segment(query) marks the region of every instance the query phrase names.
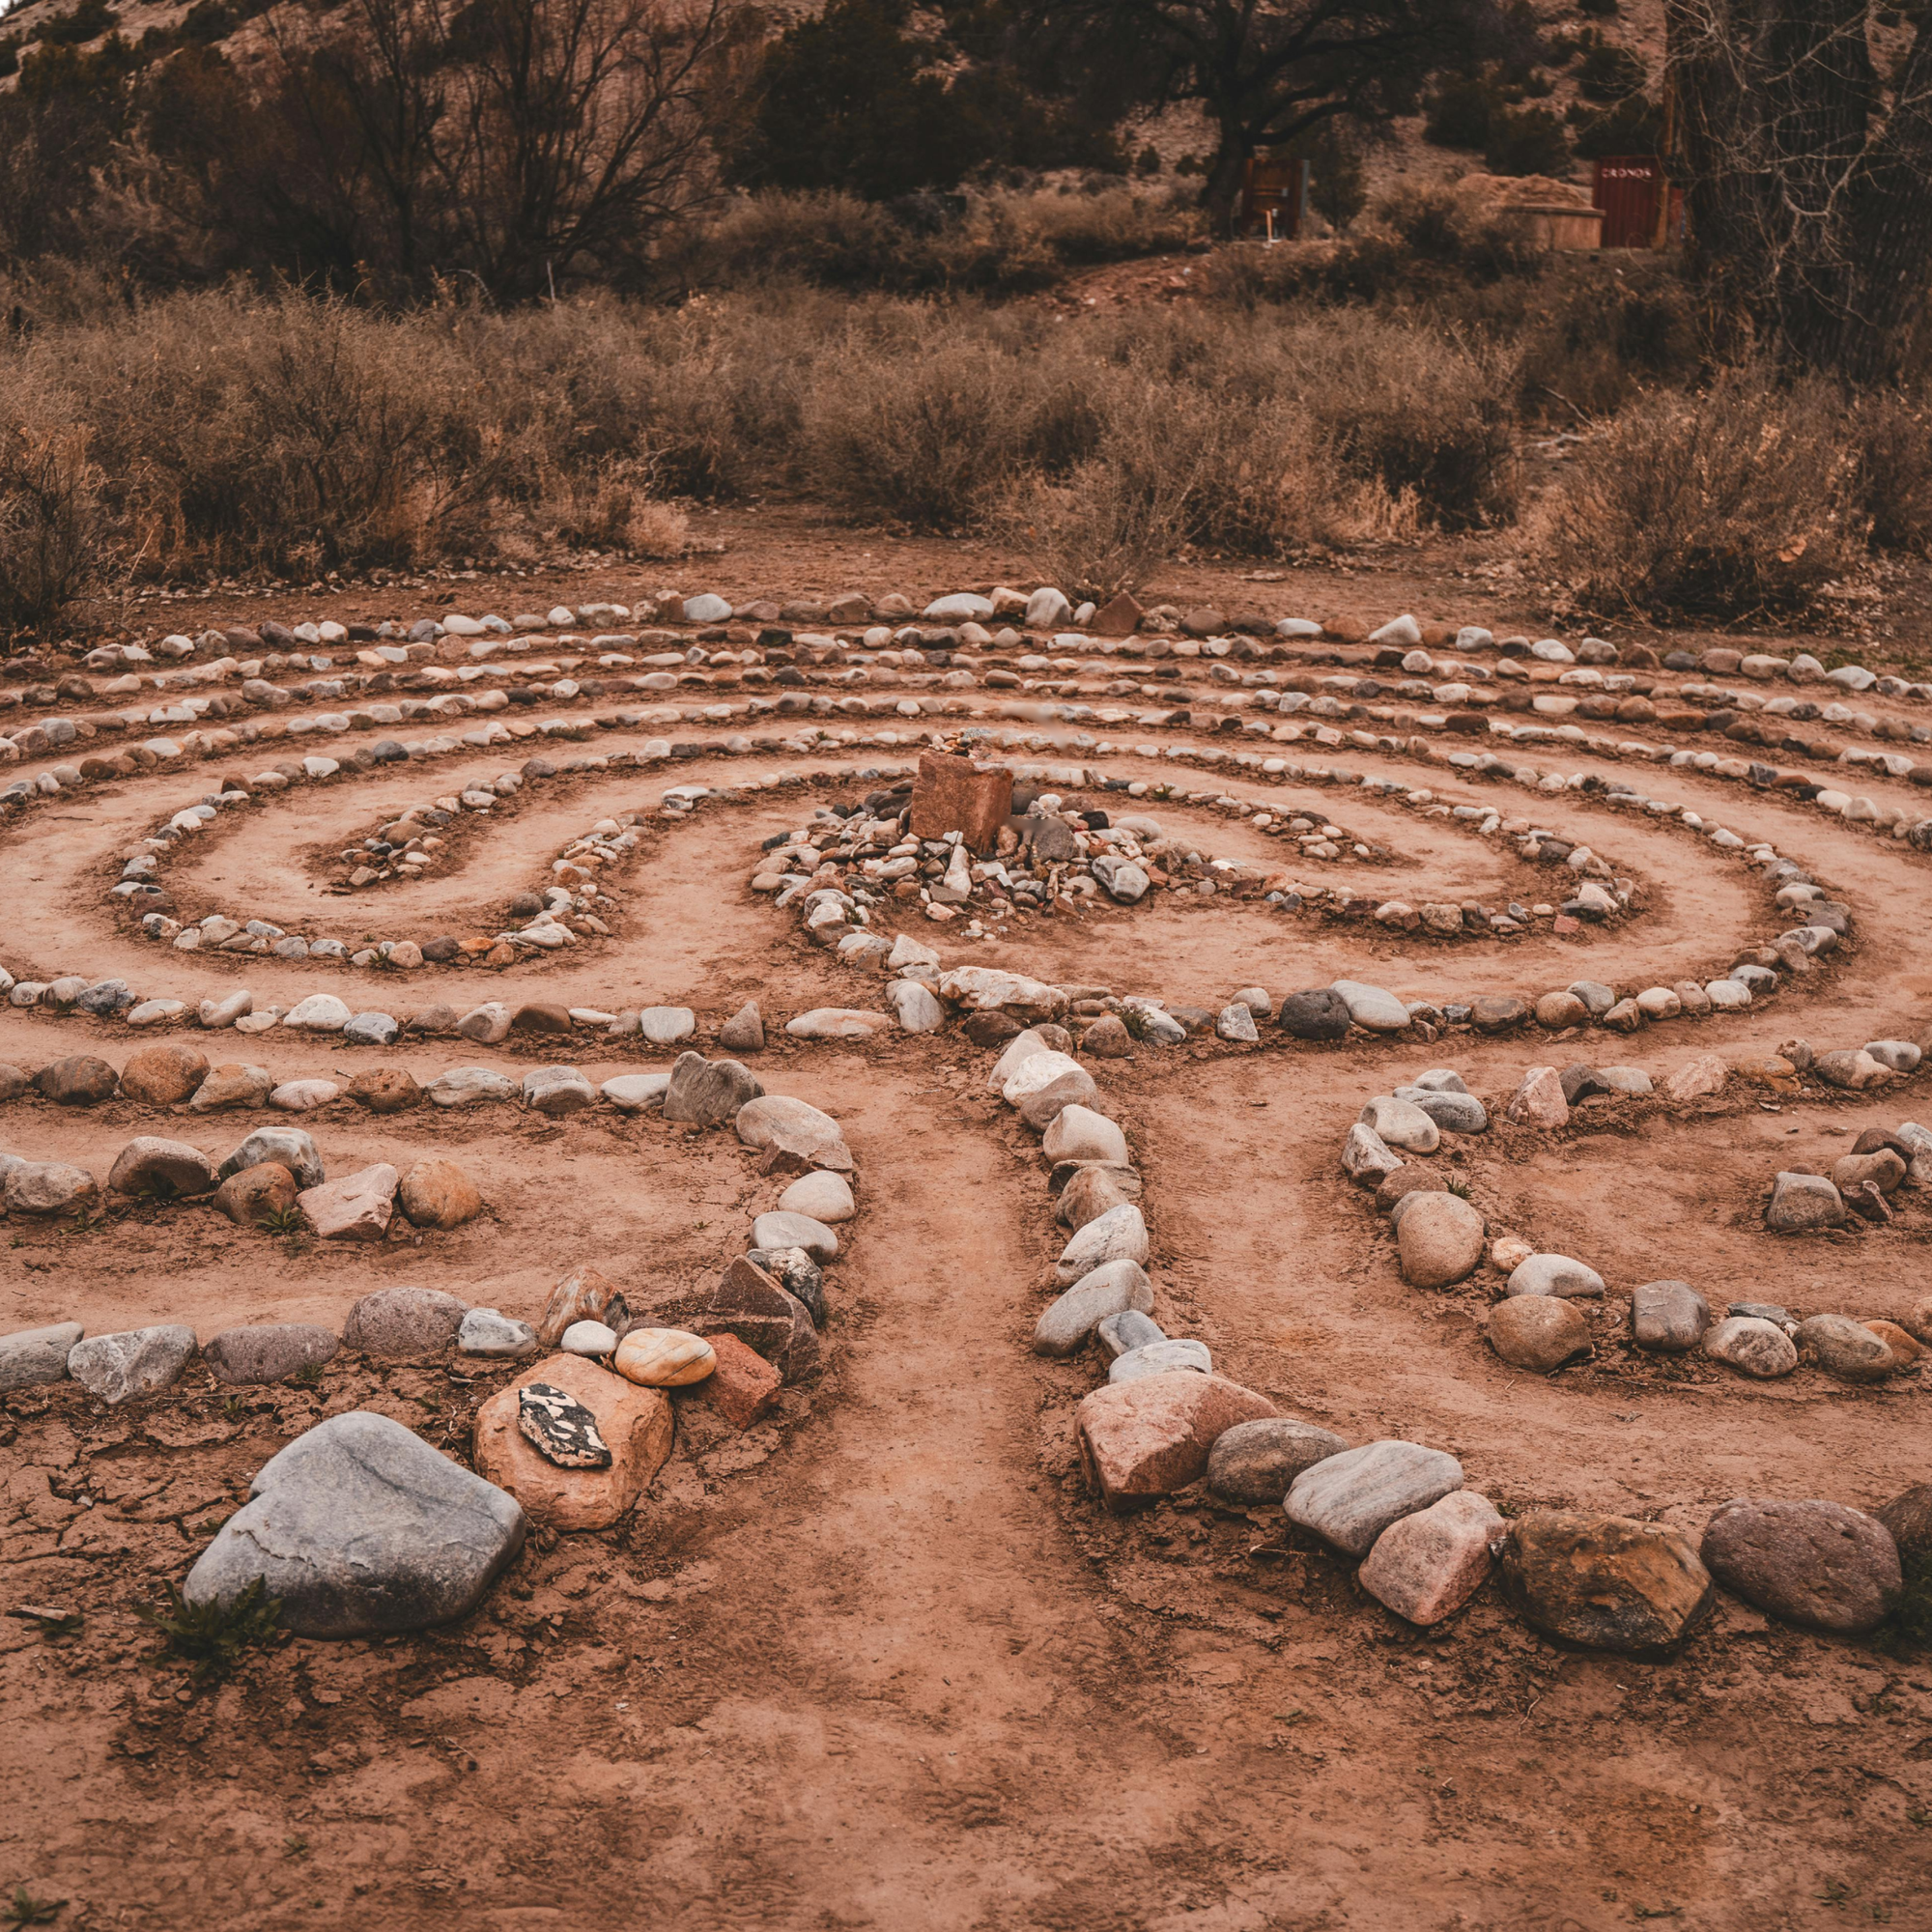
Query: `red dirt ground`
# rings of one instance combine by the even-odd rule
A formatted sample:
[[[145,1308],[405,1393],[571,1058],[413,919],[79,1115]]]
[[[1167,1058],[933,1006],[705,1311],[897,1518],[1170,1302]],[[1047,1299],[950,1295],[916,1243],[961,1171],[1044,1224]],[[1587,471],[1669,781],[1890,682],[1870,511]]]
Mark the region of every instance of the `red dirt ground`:
[[[1104,1518],[1077,1482],[1070,1421],[1092,1365],[1040,1362],[1027,1349],[1058,1247],[1037,1145],[983,1090],[986,1056],[952,1034],[853,1046],[775,1042],[757,1070],[845,1122],[864,1211],[829,1279],[831,1371],[742,1438],[681,1399],[677,1451],[632,1519],[599,1536],[538,1536],[476,1614],[454,1628],[380,1642],[292,1641],[194,1690],[131,1614],[185,1570],[268,1456],[325,1413],[375,1406],[462,1458],[471,1411],[507,1372],[334,1362],[314,1386],[219,1392],[198,1365],[172,1395],[113,1412],[68,1386],[0,1403],[0,1609],[51,1601],[85,1613],[73,1638],[0,1618],[0,1888],[66,1901],[61,1927],[428,1927],[945,1928],[945,1932],[1329,1932],[1338,1927],[1595,1931],[1645,1921],[1737,1932],[1837,1922],[1931,1924],[1932,1658],[1794,1632],[1732,1602],[1668,1664],[1560,1652],[1483,1595],[1435,1634],[1403,1626],[1279,1518],[1186,1494],[1132,1520]],[[1352,1439],[1398,1433],[1444,1446],[1508,1510],[1565,1503],[1698,1525],[1730,1494],[1828,1495],[1867,1508],[1932,1475],[1925,1371],[1864,1390],[1804,1373],[1770,1387],[1635,1357],[1605,1332],[1595,1362],[1546,1380],[1507,1368],[1479,1340],[1480,1289],[1424,1295],[1399,1281],[1387,1235],[1334,1158],[1363,1098],[1437,1063],[1494,1099],[1543,1049],[1528,1039],[1309,1050],[1268,1036],[1261,1049],[1200,1044],[1094,1067],[1144,1171],[1162,1323],[1208,1341],[1226,1373]],[[551,1125],[507,1109],[371,1119],[341,1103],[306,1121],[332,1168],[441,1151],[475,1176],[490,1210],[458,1231],[352,1250],[243,1235],[202,1208],[139,1211],[82,1232],[13,1222],[0,1229],[0,1329],[72,1315],[98,1333],[143,1321],[340,1320],[359,1293],[417,1282],[526,1316],[578,1261],[641,1288],[715,1274],[774,1191],[731,1139],[593,1113]],[[1928,1115],[1924,1076],[1882,1096],[1783,1096],[1741,1083],[1691,1108],[1594,1102],[1557,1135],[1502,1128],[1464,1149],[1460,1169],[1492,1222],[1592,1261],[1613,1286],[1682,1274],[1709,1293],[1896,1316],[1932,1282],[1922,1197],[1889,1229],[1797,1244],[1765,1236],[1755,1208],[1775,1166],[1827,1164],[1863,1126]],[[1436,998],[1487,983],[1709,972],[1767,920],[1763,888],[1665,827],[1568,797],[1535,807],[1593,838],[1642,885],[1643,915],[1614,936],[1437,949],[1210,900],[1031,927],[971,958],[1198,1003],[1352,975]],[[758,838],[799,822],[796,793],[675,825],[627,882],[621,940],[510,974],[443,972],[392,997],[692,1004],[709,1034],[747,996],[775,1017],[876,997],[744,888]],[[1784,800],[1672,771],[1670,795],[1778,843],[1851,903],[1859,943],[1830,974],[1717,1032],[1685,1024],[1586,1050],[1662,1073],[1711,1045],[1741,1061],[1801,1032],[1821,1046],[1925,1031],[1932,938],[1923,859]],[[531,608],[653,584],[932,593],[1021,572],[997,551],[851,535],[786,512],[731,519],[724,554],[673,571],[461,589],[465,605]],[[185,784],[156,773],[10,829],[7,955],[153,976],[156,953],[101,910],[98,867]],[[298,856],[421,787],[375,778],[284,800],[185,861],[177,886],[296,923],[321,910]],[[449,920],[526,885],[568,833],[662,788],[637,773],[552,793],[391,904]],[[1410,567],[1367,578],[1295,573],[1247,589],[1269,608],[1528,621],[1534,604]],[[20,1101],[0,1122],[7,1149],[104,1166],[133,1132],[167,1132],[222,1152],[258,1122]],[[419,1039],[382,1055],[270,1033],[245,1049],[283,1077],[395,1063],[418,1073],[576,1055],[593,1080],[640,1064],[595,1041],[543,1050]],[[1411,896],[1505,891],[1515,863],[1396,810],[1327,792],[1325,809],[1398,849]],[[132,1035],[3,1009],[0,1056],[31,1066],[88,1044],[119,1061]],[[149,605],[153,617],[419,613],[420,595]],[[250,959],[244,980],[265,1000],[315,989],[315,968]],[[1171,573],[1176,600],[1232,588],[1206,563]],[[680,764],[698,784],[799,760]],[[1252,833],[1163,804],[1227,851]]]

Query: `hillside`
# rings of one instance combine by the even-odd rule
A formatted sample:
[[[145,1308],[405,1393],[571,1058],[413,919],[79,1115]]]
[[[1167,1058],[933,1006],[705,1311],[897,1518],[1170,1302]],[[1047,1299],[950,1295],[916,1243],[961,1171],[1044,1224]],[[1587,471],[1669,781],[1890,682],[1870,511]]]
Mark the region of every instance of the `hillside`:
[[[1371,137],[1352,137],[1344,168],[1359,175],[1358,194],[1371,202],[1404,189],[1446,185],[1474,171],[1556,176],[1585,186],[1591,179],[1589,126],[1633,88],[1657,99],[1664,46],[1663,0],[1590,0],[1586,6],[1538,4],[1534,10],[1551,51],[1548,65],[1518,73],[1487,75],[1482,87],[1451,80],[1416,114],[1396,120]],[[216,45],[244,73],[266,61],[277,18],[310,11],[288,5],[258,11],[260,0],[194,0],[190,6],[163,0],[26,0],[0,14],[0,48],[17,41],[17,58],[49,42],[97,48],[114,32],[135,45],[172,41]],[[1212,129],[1191,105],[1133,119],[1119,128],[1122,151],[1133,158],[1136,184],[1149,191],[1185,191],[1214,149]],[[1566,128],[1570,152],[1551,146],[1542,116]],[[1639,133],[1612,144],[1614,152],[1643,152],[1649,146]],[[1049,184],[1073,185],[1074,177],[1048,177]],[[16,84],[10,73],[0,77],[0,90]]]

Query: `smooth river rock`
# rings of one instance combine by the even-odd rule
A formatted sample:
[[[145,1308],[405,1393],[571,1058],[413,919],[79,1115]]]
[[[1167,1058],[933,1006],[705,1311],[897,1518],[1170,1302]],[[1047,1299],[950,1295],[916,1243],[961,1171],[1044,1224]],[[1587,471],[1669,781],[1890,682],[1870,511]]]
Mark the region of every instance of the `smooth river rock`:
[[[1448,1287],[1468,1277],[1483,1260],[1486,1231],[1482,1216],[1471,1204],[1453,1194],[1429,1192],[1406,1196],[1397,1237],[1403,1279],[1423,1290]]]
[[[1132,1259],[1119,1259],[1099,1264],[1070,1286],[1039,1316],[1033,1346],[1038,1354],[1063,1357],[1080,1350],[1104,1319],[1127,1311],[1151,1312],[1154,1293],[1142,1265]]]
[[[1571,1301],[1549,1295],[1513,1294],[1492,1306],[1485,1321],[1485,1332],[1490,1345],[1500,1357],[1514,1366],[1548,1374],[1593,1351],[1593,1337],[1588,1320]]]
[[[1287,1493],[1284,1505],[1288,1519],[1350,1555],[1362,1557],[1390,1523],[1428,1506],[1463,1486],[1463,1469],[1456,1458],[1445,1452],[1404,1440],[1381,1439],[1323,1460],[1297,1475]]]
[[[1348,1446],[1343,1437],[1318,1426],[1292,1417],[1270,1416],[1237,1424],[1219,1436],[1210,1451],[1207,1472],[1208,1488],[1215,1494],[1237,1504],[1274,1506],[1281,1504],[1293,1481],[1307,1468],[1344,1451]]]
[[[1795,1624],[1846,1634],[1861,1634],[1878,1627],[1902,1580],[1898,1549],[1887,1526],[1862,1513],[1832,1500],[1736,1499],[1720,1505],[1706,1524],[1701,1547],[1702,1559],[1716,1580],[1757,1607]]]
[[[1108,1211],[1076,1232],[1066,1243],[1056,1264],[1056,1283],[1068,1288],[1109,1261],[1126,1260],[1145,1265],[1150,1254],[1150,1242],[1141,1208],[1129,1202]],[[759,1245],[789,1245],[760,1241]]]

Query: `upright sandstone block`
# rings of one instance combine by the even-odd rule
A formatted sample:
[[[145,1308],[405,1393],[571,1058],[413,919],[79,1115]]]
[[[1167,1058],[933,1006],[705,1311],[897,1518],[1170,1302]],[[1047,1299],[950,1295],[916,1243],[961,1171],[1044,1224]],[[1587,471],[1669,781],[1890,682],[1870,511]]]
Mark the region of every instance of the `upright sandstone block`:
[[[999,831],[1012,810],[1013,775],[1005,767],[980,768],[965,757],[940,753],[923,753],[912,794],[911,832],[917,837],[935,840],[955,830],[972,851],[983,854],[993,852]]]

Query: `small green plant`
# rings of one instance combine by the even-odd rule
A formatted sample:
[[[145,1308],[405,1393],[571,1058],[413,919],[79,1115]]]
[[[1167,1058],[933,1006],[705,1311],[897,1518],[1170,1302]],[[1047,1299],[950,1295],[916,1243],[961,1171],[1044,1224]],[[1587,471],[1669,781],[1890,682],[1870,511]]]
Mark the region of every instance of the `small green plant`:
[[[320,1387],[323,1379],[322,1363],[311,1361],[304,1364],[285,1378],[287,1383],[306,1388]]]
[[[293,1205],[287,1208],[271,1209],[261,1219],[260,1226],[271,1236],[284,1237],[301,1235],[307,1226],[300,1207]]]
[[[279,1639],[280,1600],[267,1597],[265,1580],[258,1577],[230,1603],[188,1604],[177,1585],[168,1584],[168,1601],[162,1605],[136,1605],[134,1614],[162,1634],[163,1643],[149,1661],[188,1663],[197,1683],[227,1675],[246,1648],[266,1646]]]
[[[305,1836],[297,1834],[285,1837],[283,1844],[284,1857],[292,1861],[306,1860],[310,1850],[309,1842]]]
[[[1466,1180],[1460,1179],[1451,1179],[1448,1183],[1448,1191],[1456,1197],[1467,1201],[1470,1197],[1470,1186]]]
[[[18,1927],[50,1923],[66,1904],[66,1900],[42,1900],[30,1893],[25,1887],[16,1885],[12,1899],[0,1915],[0,1923],[8,1927]]]
[[[222,1401],[221,1411],[224,1419],[231,1423],[240,1423],[244,1415],[240,1396],[231,1394]]]
[[[1920,1829],[1924,1829],[1932,1825],[1932,1810],[1922,1805],[1916,1805],[1907,1808],[1905,1815],[1908,1822]]]
[[[79,1635],[85,1623],[83,1612],[24,1607],[13,1613],[17,1617],[32,1624],[43,1639],[52,1640]]]

